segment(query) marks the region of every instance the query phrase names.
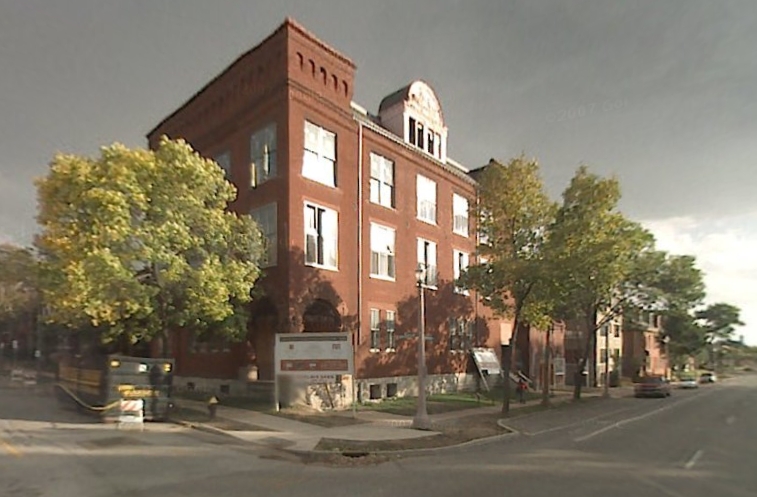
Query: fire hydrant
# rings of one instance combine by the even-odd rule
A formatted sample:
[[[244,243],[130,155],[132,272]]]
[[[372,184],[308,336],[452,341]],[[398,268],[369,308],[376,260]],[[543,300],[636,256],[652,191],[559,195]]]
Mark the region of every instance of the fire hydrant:
[[[210,420],[215,419],[216,415],[217,406],[219,402],[219,400],[214,394],[208,401],[208,409]]]

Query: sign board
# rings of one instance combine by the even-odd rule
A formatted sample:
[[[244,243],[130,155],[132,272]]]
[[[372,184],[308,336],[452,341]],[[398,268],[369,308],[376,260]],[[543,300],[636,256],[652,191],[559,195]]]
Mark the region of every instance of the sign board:
[[[561,376],[566,374],[566,365],[565,358],[557,357],[553,359],[554,374]]]
[[[119,415],[117,428],[125,424],[136,424],[143,430],[144,416],[144,401],[141,399],[121,399],[119,403]]]
[[[501,374],[501,367],[499,359],[494,349],[488,348],[473,348],[471,351],[475,362],[478,368],[482,373],[490,376],[499,375]]]
[[[352,375],[354,370],[354,357],[350,334],[341,332],[333,333],[324,333],[304,332],[302,333],[282,333],[276,334],[275,350],[275,366],[276,374],[283,374],[307,377],[328,378],[338,375]]]

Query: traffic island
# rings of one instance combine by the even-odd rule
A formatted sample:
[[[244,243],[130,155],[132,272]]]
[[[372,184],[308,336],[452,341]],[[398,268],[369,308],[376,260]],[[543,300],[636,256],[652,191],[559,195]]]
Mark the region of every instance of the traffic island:
[[[434,423],[432,429],[436,434],[419,438],[362,441],[331,438],[322,438],[315,448],[316,452],[329,452],[352,458],[359,457],[385,452],[392,452],[415,451],[427,449],[438,449],[444,447],[461,445],[478,440],[507,435],[514,432],[497,424],[501,416],[499,413],[482,413],[460,417],[440,423]]]

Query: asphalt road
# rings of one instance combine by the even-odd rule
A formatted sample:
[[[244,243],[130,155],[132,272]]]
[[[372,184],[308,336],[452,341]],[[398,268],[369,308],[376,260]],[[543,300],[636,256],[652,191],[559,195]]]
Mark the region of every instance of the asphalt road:
[[[670,399],[613,399],[560,409],[508,421],[521,434],[493,443],[421,456],[397,458],[378,464],[359,464],[349,467],[308,464],[261,447],[243,444],[227,437],[205,434],[169,424],[148,424],[145,432],[116,429],[59,409],[48,397],[0,388],[0,497],[50,496],[60,497],[127,496],[143,497],[246,496],[476,496],[497,495],[530,496],[664,496],[668,497],[757,496],[757,377],[751,375],[691,391],[676,391]]]

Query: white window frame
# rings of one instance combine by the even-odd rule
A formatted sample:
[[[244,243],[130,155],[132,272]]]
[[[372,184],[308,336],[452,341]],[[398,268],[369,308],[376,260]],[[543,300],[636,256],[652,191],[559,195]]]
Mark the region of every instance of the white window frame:
[[[277,251],[278,247],[277,234],[277,202],[272,202],[251,210],[250,214],[256,222],[265,241],[265,256],[260,260],[261,267],[271,267],[277,265]]]
[[[228,150],[215,155],[213,159],[217,164],[224,172],[227,179],[231,177],[231,154]]]
[[[459,279],[463,271],[469,267],[470,261],[470,253],[455,249],[453,252],[453,265],[454,279],[456,283]],[[460,287],[455,284],[455,292],[465,295],[469,295],[469,291],[467,289]]]
[[[250,138],[250,172],[251,176],[250,181],[251,187],[256,187],[277,176],[277,132],[275,123],[271,123],[253,133]]]
[[[436,288],[438,283],[437,249],[437,245],[436,242],[421,238],[417,238],[417,263],[424,268],[424,277],[423,286],[430,288]]]
[[[417,175],[416,187],[417,207],[417,218],[422,221],[435,225],[437,217],[437,186],[436,182],[422,175]]]
[[[381,319],[380,318],[380,310],[376,308],[370,308],[370,319],[369,323],[370,327],[370,352],[379,352],[380,350],[381,339],[380,332]]]
[[[396,349],[396,339],[395,335],[396,329],[396,312],[393,310],[387,310],[386,313],[385,325],[387,336],[387,345],[386,352],[394,352]]]
[[[385,157],[375,153],[370,153],[370,201],[375,204],[378,204],[388,208],[394,208],[394,200],[395,196],[394,185],[394,175],[395,169],[393,161]]]
[[[302,176],[309,179],[330,187],[336,188],[336,134],[311,122],[306,120],[304,126],[304,148],[302,172]]]
[[[334,210],[306,201],[304,205],[305,257],[305,265],[334,270],[338,270],[338,212]],[[311,254],[311,247],[315,252]]]
[[[453,196],[453,232],[461,236],[468,237],[469,235],[469,201],[464,197],[455,193]]]
[[[371,259],[370,266],[370,277],[375,278],[384,279],[394,281],[396,276],[396,259],[395,255],[396,231],[395,229],[376,223],[371,223],[370,228]]]

